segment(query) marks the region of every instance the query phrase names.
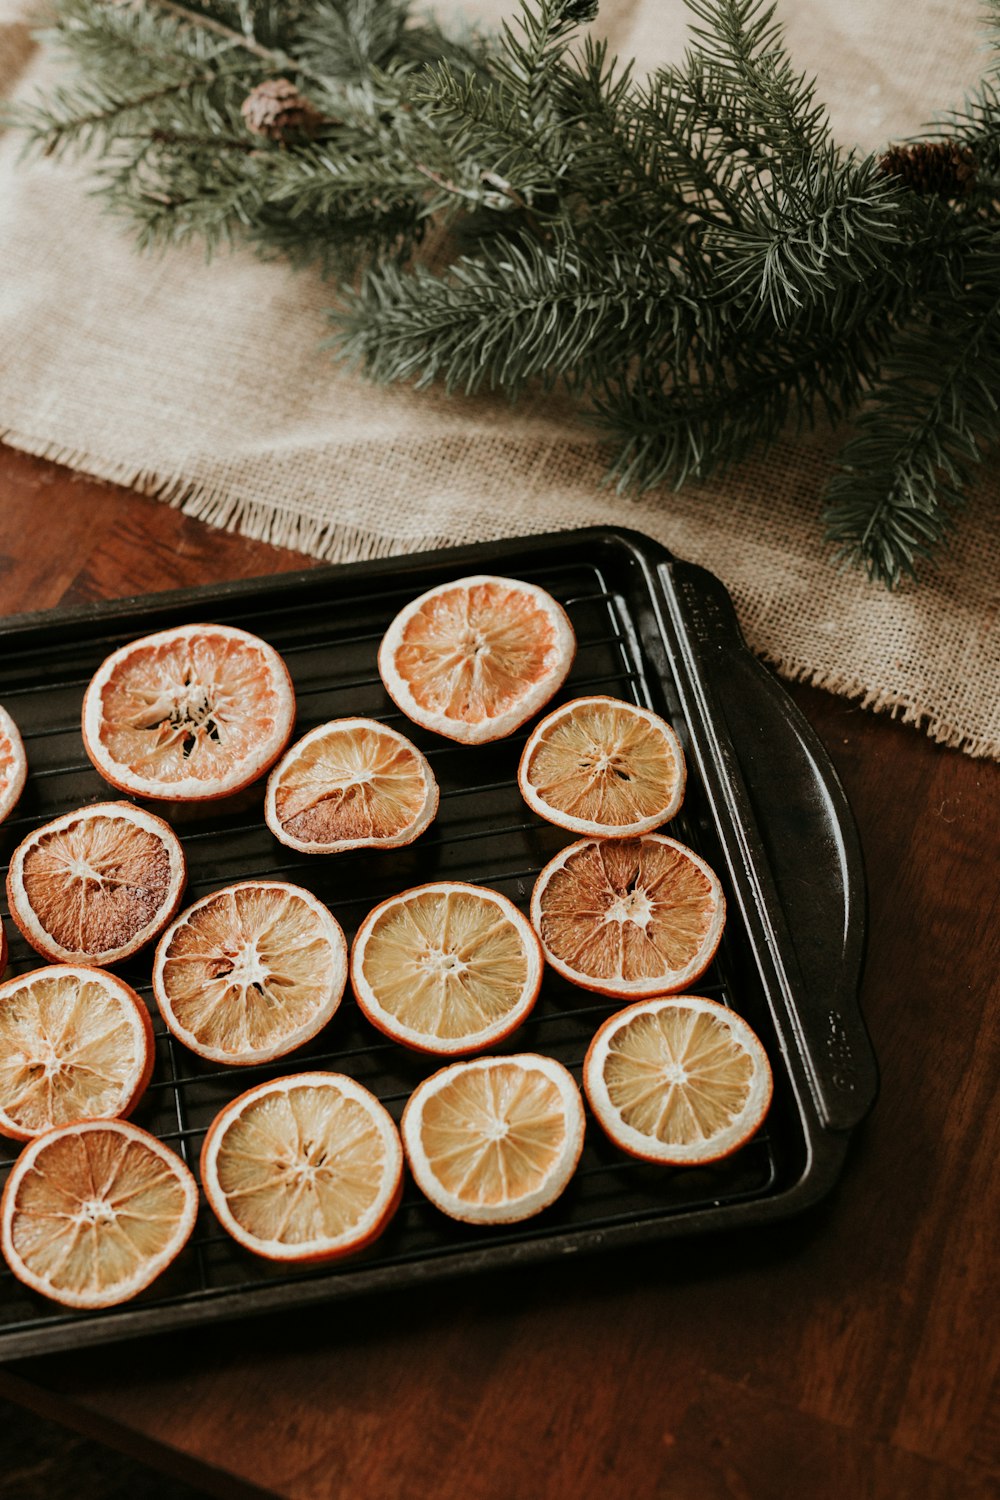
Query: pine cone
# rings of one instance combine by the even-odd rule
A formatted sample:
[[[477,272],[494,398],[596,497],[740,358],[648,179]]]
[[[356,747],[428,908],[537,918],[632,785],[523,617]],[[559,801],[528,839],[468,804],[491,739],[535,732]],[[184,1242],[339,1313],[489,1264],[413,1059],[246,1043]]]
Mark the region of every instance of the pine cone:
[[[953,142],[921,142],[910,145],[891,147],[880,159],[879,165],[883,175],[898,176],[913,191],[921,195],[933,194],[946,198],[962,197],[971,189],[978,166],[970,149]]]
[[[308,133],[318,125],[323,117],[298,91],[297,87],[287,78],[266,79],[254,87],[241,106],[241,114],[249,131],[275,141],[282,141],[297,133]]]

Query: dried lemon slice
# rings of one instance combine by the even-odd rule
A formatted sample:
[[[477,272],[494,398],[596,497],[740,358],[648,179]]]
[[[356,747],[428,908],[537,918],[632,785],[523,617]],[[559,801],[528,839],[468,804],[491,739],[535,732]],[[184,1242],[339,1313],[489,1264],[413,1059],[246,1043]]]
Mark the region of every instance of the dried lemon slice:
[[[629,1154],[651,1161],[677,1165],[709,1163],[733,1153],[753,1135],[766,1115],[772,1095],[772,1072],[762,1044],[742,1016],[704,997],[686,995],[637,1003],[609,1018],[596,1032],[584,1064],[584,1087],[592,1110],[611,1140]]]
[[[185,1164],[158,1139],[127,1121],[80,1121],[42,1135],[24,1149],[11,1170],[0,1205],[0,1248],[14,1275],[32,1289],[64,1305],[80,1309],[104,1308],[128,1300],[153,1282],[179,1254],[195,1225],[198,1197],[196,1182]]]
[[[539,1213],[558,1198],[571,1179],[582,1150],[585,1126],[582,1098],[570,1072],[549,1056],[524,1053],[452,1064],[419,1084],[406,1105],[400,1126],[408,1161],[418,1186],[435,1205],[452,1218],[473,1223],[515,1223]]]
[[[76,1120],[129,1115],[149,1084],[154,1062],[153,1030],[149,1014],[133,989],[117,977],[85,966],[52,965],[0,983],[0,1133],[22,1141]]]
[[[209,1202],[224,1229],[240,1244],[257,1254],[276,1261],[314,1261],[331,1259],[361,1250],[384,1231],[400,1202],[403,1153],[395,1123],[379,1101],[356,1081],[337,1073],[308,1072],[267,1082],[239,1096],[215,1118],[206,1136],[201,1158],[202,1183]]]

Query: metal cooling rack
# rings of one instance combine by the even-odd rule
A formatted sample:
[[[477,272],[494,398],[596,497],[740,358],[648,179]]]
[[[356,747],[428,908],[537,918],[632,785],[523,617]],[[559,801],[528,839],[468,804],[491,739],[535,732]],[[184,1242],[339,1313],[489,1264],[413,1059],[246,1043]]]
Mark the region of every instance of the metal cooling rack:
[[[759,943],[745,917],[747,899],[705,761],[712,725],[692,712],[696,696],[647,569],[666,555],[627,534],[601,532],[453,552],[372,567],[317,570],[301,575],[31,618],[1,627],[0,700],[22,728],[29,760],[29,781],[21,805],[0,829],[3,865],[30,828],[110,793],[84,754],[78,721],[84,688],[105,655],[130,638],[170,624],[203,620],[239,625],[267,639],[286,660],[297,690],[297,736],[333,717],[364,714],[401,727],[431,760],[442,793],[438,818],[413,847],[324,857],[296,855],[273,839],[262,820],[262,783],[220,810],[214,805],[167,812],[184,844],[190,872],[185,904],[236,878],[279,876],[308,887],[333,910],[350,940],[368,910],[394,892],[426,880],[454,878],[492,886],[526,910],[537,871],[573,837],[528,814],[516,786],[517,762],[529,729],[497,744],[473,748],[444,742],[406,720],[385,694],[374,663],[380,637],[400,606],[429,585],[473,571],[500,571],[543,585],[565,606],[578,637],[578,656],[558,701],[598,691],[666,713],[684,740],[690,771],[685,806],[668,830],[703,855],[722,877],[730,915],[719,955],[696,989],[743,1013],[766,1043],[776,1074],[775,1100],[765,1129],[728,1161],[700,1169],[664,1169],[629,1160],[616,1151],[590,1121],[581,1165],[564,1197],[535,1219],[507,1227],[461,1226],[437,1212],[409,1182],[399,1212],[385,1235],[361,1257],[314,1270],[290,1272],[259,1260],[228,1239],[204,1204],[191,1242],[173,1267],[139,1299],[118,1309],[79,1315],[47,1303],[0,1269],[0,1356],[103,1340],[553,1254],[770,1217],[827,1188],[841,1156],[803,1191],[819,1128],[808,1098],[808,1067],[791,1060],[767,964],[757,963]],[[188,1053],[164,1027],[152,999],[149,950],[119,969],[150,1006],[157,1043],[154,1077],[133,1119],[178,1151],[196,1173],[204,1131],[225,1102],[262,1080],[317,1067],[347,1072],[373,1091],[397,1120],[414,1085],[440,1065],[388,1041],[364,1020],[349,993],[324,1033],[291,1057],[251,1068],[223,1069]],[[548,973],[534,1014],[499,1051],[541,1050],[566,1064],[577,1079],[593,1031],[619,1003],[587,994]],[[43,963],[21,938],[3,905],[13,975]],[[15,1143],[0,1144],[0,1178],[16,1156]]]

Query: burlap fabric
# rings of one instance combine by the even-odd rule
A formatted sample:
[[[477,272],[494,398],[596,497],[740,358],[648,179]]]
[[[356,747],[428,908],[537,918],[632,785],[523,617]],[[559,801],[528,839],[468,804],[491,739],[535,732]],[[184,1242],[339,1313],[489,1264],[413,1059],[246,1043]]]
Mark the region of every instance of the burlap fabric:
[[[87,168],[43,162],[17,166],[19,143],[0,141],[0,428],[8,443],[159,496],[204,520],[323,557],[345,560],[604,522],[636,527],[720,575],[732,591],[749,643],[788,677],[802,678],[924,726],[934,738],[979,756],[999,755],[997,598],[1000,558],[994,523],[1000,485],[987,474],[967,508],[951,549],[912,587],[892,595],[835,570],[821,544],[817,511],[836,442],[829,436],[788,440],[721,481],[624,501],[602,486],[603,463],[596,436],[558,399],[511,409],[502,399],[463,399],[402,388],[377,389],[334,365],[321,346],[331,291],[316,278],[236,252],[207,264],[197,247],[139,260],[123,228],[89,196]],[[933,112],[957,104],[981,70],[981,39],[970,0],[781,0],[791,46],[801,69],[817,73],[839,140],[870,146],[912,135]],[[618,51],[646,67],[682,52],[688,16],[680,0],[604,0],[600,24]],[[17,0],[0,0],[0,88],[30,90],[48,79],[49,61],[31,44]],[[489,25],[512,6],[466,1],[465,7]]]

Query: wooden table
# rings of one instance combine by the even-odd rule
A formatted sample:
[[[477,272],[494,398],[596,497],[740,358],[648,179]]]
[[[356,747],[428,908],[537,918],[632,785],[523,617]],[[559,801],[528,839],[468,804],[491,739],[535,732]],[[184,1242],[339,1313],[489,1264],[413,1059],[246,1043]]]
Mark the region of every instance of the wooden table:
[[[827,746],[847,788],[861,830],[870,881],[870,950],[862,1000],[883,1074],[880,1102],[859,1136],[836,1194],[803,1217],[769,1229],[512,1273],[209,1330],[21,1362],[0,1371],[0,1393],[225,1495],[274,1494],[312,1500],[625,1500],[785,1500],[960,1500],[997,1494],[996,1290],[998,1071],[997,768],[936,746],[919,733],[810,688],[792,694]],[[302,556],[210,530],[166,507],[0,448],[0,609],[10,612],[299,568]]]

